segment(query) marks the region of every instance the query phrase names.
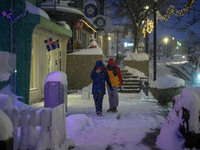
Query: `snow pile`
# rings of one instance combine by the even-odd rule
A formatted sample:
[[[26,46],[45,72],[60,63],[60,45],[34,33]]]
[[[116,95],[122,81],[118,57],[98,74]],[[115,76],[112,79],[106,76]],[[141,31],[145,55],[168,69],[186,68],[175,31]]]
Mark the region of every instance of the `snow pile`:
[[[0,51],[0,66],[1,64],[0,71],[0,81],[7,81],[9,78],[11,74],[12,73],[14,72],[16,64],[16,54],[11,53],[2,51]]]
[[[58,21],[59,25],[60,25],[66,29],[72,31],[69,25],[64,21]]]
[[[45,84],[50,81],[55,81],[60,82],[64,85],[67,85],[67,77],[66,73],[59,71],[54,71],[52,72],[46,77]]]
[[[162,89],[173,88],[182,87],[180,86],[185,86],[185,81],[183,79],[175,77],[171,75],[167,74],[168,75],[164,75],[158,78],[158,79],[153,82],[152,82],[150,86],[153,88]]]
[[[195,133],[200,133],[199,113],[200,111],[200,88],[198,87],[189,87],[191,88],[186,88],[182,90],[182,93],[176,96],[175,97],[175,104],[173,108],[169,113],[165,122],[162,126],[160,133],[157,139],[157,145],[161,148],[166,150],[173,149],[181,150],[184,149],[184,142],[185,140],[179,130],[180,125],[184,123],[183,122],[182,116],[183,112],[182,108],[186,108],[189,112],[190,115],[189,120],[189,131],[193,131]]]
[[[92,118],[88,118],[86,115],[82,114],[78,114],[74,115],[71,115],[66,118],[67,130],[67,136],[68,138],[72,138],[81,131],[85,129],[87,127],[93,127],[94,125],[94,124],[91,119]]]
[[[102,49],[100,48],[91,48],[87,49],[82,49],[79,51],[74,52],[70,55],[103,55]]]
[[[18,98],[24,98],[20,96],[17,96],[13,93],[10,91],[10,85],[8,85],[5,87],[1,90],[0,89],[0,93],[7,95],[9,95],[11,97],[12,101],[12,102],[14,105],[15,106],[16,106],[18,110],[20,110],[25,109],[30,111],[32,108],[32,107],[18,100]],[[0,99],[3,99],[1,94]],[[10,104],[12,103],[9,102],[5,102]],[[12,105],[9,105],[10,109]]]
[[[126,52],[125,53],[126,57],[124,58],[125,62],[126,60],[129,61],[133,61],[131,60],[138,61],[148,61],[149,60],[149,56],[145,53],[135,53],[128,51]]]
[[[0,120],[1,118],[0,125],[0,141],[4,141],[12,137],[13,127],[12,123],[8,116],[1,110],[0,111]]]
[[[133,74],[132,75],[140,77],[145,77],[144,73],[139,71],[136,69],[126,66],[125,65],[125,69],[129,70],[127,71]]]
[[[34,6],[30,3],[26,1],[26,9],[29,13],[38,15],[42,16],[47,19],[50,20],[50,19],[47,13],[43,10],[35,6]]]

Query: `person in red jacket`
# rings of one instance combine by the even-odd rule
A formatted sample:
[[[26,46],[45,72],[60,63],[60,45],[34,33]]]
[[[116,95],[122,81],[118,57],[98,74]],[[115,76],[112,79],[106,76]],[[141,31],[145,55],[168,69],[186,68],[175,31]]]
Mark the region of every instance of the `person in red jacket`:
[[[119,102],[118,95],[118,87],[122,85],[123,85],[123,80],[121,74],[120,68],[116,65],[116,63],[113,58],[111,58],[108,60],[107,71],[109,76],[113,89],[112,93],[108,87],[108,84],[107,86],[106,84],[109,98],[109,106],[110,108],[106,111],[111,112],[117,112],[117,107]]]

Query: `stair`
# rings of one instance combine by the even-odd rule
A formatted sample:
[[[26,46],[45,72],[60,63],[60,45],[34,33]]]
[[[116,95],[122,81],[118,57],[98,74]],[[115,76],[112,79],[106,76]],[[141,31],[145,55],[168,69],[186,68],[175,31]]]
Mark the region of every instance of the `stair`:
[[[129,71],[125,69],[121,69],[121,72],[123,80],[123,84],[121,89],[119,88],[118,92],[121,93],[140,93],[140,80],[138,76],[135,76],[128,72]]]

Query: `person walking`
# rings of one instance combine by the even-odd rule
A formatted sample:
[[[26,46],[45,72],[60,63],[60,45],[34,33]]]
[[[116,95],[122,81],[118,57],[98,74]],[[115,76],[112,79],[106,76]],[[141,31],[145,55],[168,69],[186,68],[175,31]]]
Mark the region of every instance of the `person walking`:
[[[92,91],[93,96],[95,104],[96,112],[98,116],[102,116],[102,108],[103,98],[106,92],[105,87],[105,80],[109,87],[109,89],[112,93],[113,90],[108,74],[104,65],[102,61],[96,61],[95,67],[93,69],[91,73],[91,79],[93,80]]]
[[[111,112],[115,112],[119,111],[117,109],[119,101],[118,98],[118,89],[119,85],[123,85],[123,80],[121,75],[121,71],[119,67],[116,64],[116,63],[113,58],[111,58],[108,60],[107,71],[113,88],[113,92],[111,92],[109,88],[107,88],[109,99],[109,109],[106,111]],[[106,85],[107,87],[109,86],[107,85]]]

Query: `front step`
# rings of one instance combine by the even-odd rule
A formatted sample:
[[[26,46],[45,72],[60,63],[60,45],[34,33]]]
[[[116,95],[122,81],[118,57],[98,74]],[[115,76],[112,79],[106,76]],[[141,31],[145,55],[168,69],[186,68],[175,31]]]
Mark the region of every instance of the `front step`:
[[[138,86],[125,86],[121,89],[140,89],[140,87]]]
[[[122,70],[121,68],[121,73],[123,80],[123,84],[121,89],[118,89],[118,92],[121,93],[140,93],[141,89],[139,88],[141,88],[140,83],[140,78],[138,76],[134,76],[134,75],[124,68]]]
[[[118,90],[119,93],[140,93],[140,90],[136,90],[135,88],[135,90],[131,89],[132,90],[125,89],[127,90]]]
[[[139,78],[136,76],[130,76],[124,75],[126,76],[122,75],[123,77],[123,79],[127,79],[131,78],[135,79]]]

